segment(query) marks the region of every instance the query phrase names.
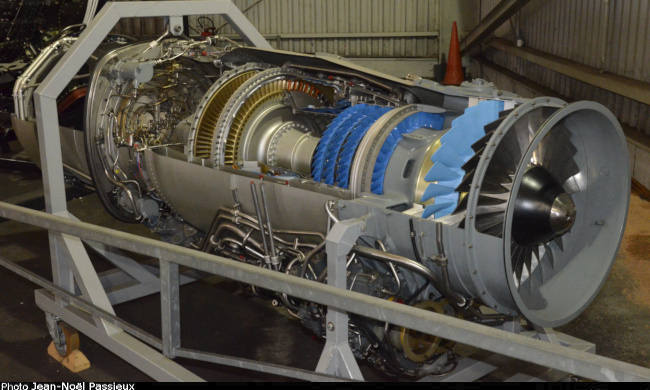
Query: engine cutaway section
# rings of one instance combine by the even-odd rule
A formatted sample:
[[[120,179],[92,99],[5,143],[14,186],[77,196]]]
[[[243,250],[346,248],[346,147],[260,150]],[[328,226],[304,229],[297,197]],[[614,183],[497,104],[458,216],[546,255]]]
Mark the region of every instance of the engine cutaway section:
[[[186,40],[164,35],[157,42],[113,45],[92,64],[84,89],[84,127],[73,130],[82,138],[87,165],[78,169],[92,181],[106,209],[120,221],[144,223],[166,241],[314,281],[327,283],[327,241],[333,226],[346,220],[364,220],[364,230],[346,257],[347,289],[448,315],[488,322],[521,315],[537,326],[559,326],[576,317],[596,295],[613,261],[625,221],[627,198],[613,195],[606,188],[623,188],[628,177],[626,147],[620,126],[608,110],[597,103],[568,103],[550,98],[526,100],[479,81],[452,88],[415,77],[406,81],[361,68],[338,58],[236,47],[230,42],[210,37],[202,41]],[[389,374],[416,376],[445,372],[453,362],[452,343],[368,319],[352,317],[349,330],[353,354]],[[325,307],[252,286],[241,286],[247,292],[272,299],[319,336],[325,336]],[[17,93],[16,103],[25,114],[16,120],[22,127],[32,126],[30,99]],[[65,107],[76,105],[82,90],[72,88]],[[27,72],[46,72],[50,62],[43,60]],[[59,42],[49,51],[63,53],[70,45]],[[571,284],[580,279],[578,292]],[[597,137],[586,132],[597,128]]]

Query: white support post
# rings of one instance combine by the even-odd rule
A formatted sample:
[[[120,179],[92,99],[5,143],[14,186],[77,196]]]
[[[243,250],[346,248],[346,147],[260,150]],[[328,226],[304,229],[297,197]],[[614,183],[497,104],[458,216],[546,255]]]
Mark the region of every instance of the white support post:
[[[93,18],[97,9],[98,4],[98,0],[88,0],[87,5],[86,11],[83,22],[84,24],[88,24]]]
[[[77,40],[34,92],[34,97],[46,209],[48,213],[74,219],[67,210],[57,105],[57,98],[92,55],[121,18],[167,16],[176,23],[182,15],[221,14],[229,21],[236,24],[235,28],[250,45],[271,50],[270,45],[230,0],[162,1],[107,3],[94,18],[98,0],[89,0],[84,21],[86,27]],[[49,232],[49,238],[54,283],[71,292],[75,292],[75,280],[83,295],[88,301],[114,315],[111,303],[91,262],[80,238]],[[100,333],[108,336],[109,344],[120,338],[129,339],[122,330],[100,318],[94,317],[95,328],[89,330],[85,324],[86,333]],[[167,296],[178,297],[178,265],[165,263],[162,270],[165,281],[174,281],[165,285]],[[174,324],[163,324],[163,328],[172,339],[165,348],[166,355],[172,356],[180,345],[179,335],[179,327]],[[155,372],[167,369],[166,363],[157,364],[155,359],[148,361],[142,359],[143,353],[136,351],[133,346],[135,360],[143,364],[156,366]],[[179,312],[172,306],[178,304],[178,299],[170,299],[166,319],[173,320]],[[124,343],[115,348],[128,348]],[[69,321],[80,324],[84,322]],[[185,376],[192,379],[197,377]]]
[[[316,369],[317,372],[344,377],[357,380],[363,380],[363,376],[349,345],[348,324],[348,313],[332,307],[328,307],[326,322],[326,344]],[[327,273],[328,285],[347,290],[347,271],[346,266],[347,256],[366,227],[366,221],[361,218],[337,222],[328,234],[326,240],[326,249],[328,269]]]

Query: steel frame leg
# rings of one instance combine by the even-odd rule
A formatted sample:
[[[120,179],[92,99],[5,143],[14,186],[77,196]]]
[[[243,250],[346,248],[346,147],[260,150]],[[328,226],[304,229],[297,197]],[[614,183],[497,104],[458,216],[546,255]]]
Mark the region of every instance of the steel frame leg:
[[[63,57],[35,91],[34,98],[43,180],[46,209],[48,213],[74,219],[67,211],[58,116],[56,99],[118,21],[125,17],[167,16],[171,22],[180,23],[180,15],[221,14],[246,41],[253,46],[271,49],[270,45],[237,8],[228,0],[193,1],[189,9],[184,9],[189,3],[177,1],[153,2],[110,2],[93,18],[97,5],[97,0],[90,0],[88,4],[84,21],[87,25],[79,39]],[[54,283],[73,293],[77,287],[86,300],[109,313],[114,314],[110,299],[92,265],[80,238],[50,231],[49,238]],[[93,334],[95,339],[102,339],[104,345],[118,353],[123,351],[131,338],[118,328],[97,317],[93,319],[95,329],[70,313],[71,307],[65,307],[59,299],[52,305],[49,301],[47,307],[65,314],[70,320],[86,330],[85,334]],[[178,315],[178,266],[161,261],[161,294],[168,299],[163,300],[163,319],[172,320]],[[141,283],[139,294],[152,290],[156,278],[147,274],[132,262],[120,256],[112,255],[111,260],[121,263],[134,279]],[[127,359],[139,368],[155,365],[156,358],[142,357],[150,352],[142,353],[136,343],[127,353],[133,360]],[[165,353],[173,357],[176,346],[175,338],[179,335],[179,328],[174,323],[163,326],[164,335],[170,336],[170,342],[165,344]],[[171,377],[159,374],[158,369],[170,369],[166,363],[158,365],[153,376],[165,379]],[[194,380],[198,377],[183,373],[177,377]],[[130,298],[136,291],[122,293],[122,298]],[[46,312],[63,317],[41,306]],[[123,342],[115,342],[119,337]]]
[[[329,307],[326,320],[326,344],[316,369],[317,372],[340,376],[357,380],[363,380],[363,376],[349,346],[348,325],[348,316],[346,312]],[[366,223],[362,218],[337,222],[326,237],[326,244],[328,285],[339,288],[347,289],[347,273],[346,266],[347,256],[366,227]]]

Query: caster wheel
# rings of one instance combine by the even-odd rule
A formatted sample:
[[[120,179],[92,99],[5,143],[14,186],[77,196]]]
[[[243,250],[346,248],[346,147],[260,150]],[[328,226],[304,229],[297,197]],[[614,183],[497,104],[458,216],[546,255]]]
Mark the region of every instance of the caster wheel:
[[[78,331],[67,324],[58,321],[57,326],[58,340],[55,338],[54,343],[56,350],[61,357],[67,357],[71,353],[76,350],[80,349],[80,344]]]

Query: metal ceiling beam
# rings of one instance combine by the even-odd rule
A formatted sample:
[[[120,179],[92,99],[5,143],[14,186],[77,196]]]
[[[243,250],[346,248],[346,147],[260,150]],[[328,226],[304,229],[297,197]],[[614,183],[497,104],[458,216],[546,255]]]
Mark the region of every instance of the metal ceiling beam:
[[[599,69],[582,64],[531,48],[524,47],[520,48],[509,41],[504,39],[493,39],[488,43],[491,47],[562,74],[581,81],[645,104],[650,104],[650,83],[644,82],[626,77],[607,73],[602,73]]]
[[[503,0],[485,17],[479,23],[463,40],[460,44],[461,51],[461,55],[465,55],[473,48],[481,44],[480,43],[531,0]]]

